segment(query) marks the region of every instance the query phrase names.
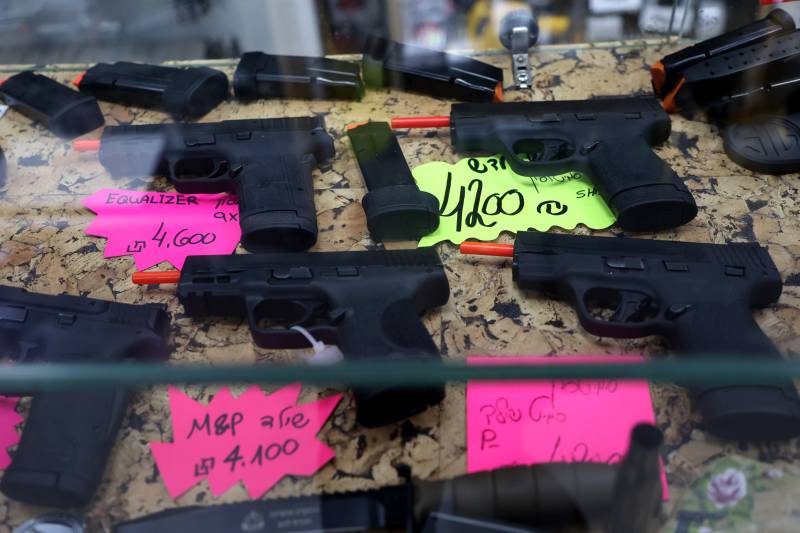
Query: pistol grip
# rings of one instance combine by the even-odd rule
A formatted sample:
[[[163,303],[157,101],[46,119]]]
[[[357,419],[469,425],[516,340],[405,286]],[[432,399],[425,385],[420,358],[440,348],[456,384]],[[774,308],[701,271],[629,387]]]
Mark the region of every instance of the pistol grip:
[[[312,172],[316,165],[314,157],[309,154],[292,154],[266,157],[231,169],[239,201],[240,223],[242,231],[241,243],[249,252],[288,251],[301,251],[307,249],[315,244],[318,232],[312,178]]]
[[[786,383],[698,384],[690,387],[697,409],[702,415],[709,432],[723,438],[750,441],[767,441],[788,439],[800,435],[800,398],[793,382],[787,378]],[[669,340],[676,351],[700,354],[705,356],[718,354],[722,356],[751,355],[761,358],[768,357],[781,358],[780,353],[759,327],[753,318],[749,306],[743,302],[738,305],[699,306],[686,312],[686,316],[679,317],[674,334]]]
[[[0,489],[8,498],[32,504],[56,507],[80,507],[89,503],[102,478],[109,453],[115,441],[125,410],[129,393],[126,389],[112,388],[92,391],[45,392],[34,396],[20,442],[12,462],[0,481]]]
[[[383,360],[400,359],[430,360],[440,358],[439,353],[429,334],[421,322],[415,305],[410,299],[396,300],[387,304],[378,297],[368,305],[364,305],[362,314],[348,316],[341,325],[339,336],[339,346],[346,357]],[[429,406],[439,403],[444,398],[444,385],[422,388],[392,387],[378,387],[358,388],[353,390],[357,406],[357,420],[363,427],[378,427],[399,421],[423,411]]]
[[[690,222],[697,215],[697,207],[694,198],[672,168],[656,155],[643,138],[633,139],[602,139],[582,149],[587,150],[589,177],[617,217],[617,224],[626,231],[658,231],[672,228]]]

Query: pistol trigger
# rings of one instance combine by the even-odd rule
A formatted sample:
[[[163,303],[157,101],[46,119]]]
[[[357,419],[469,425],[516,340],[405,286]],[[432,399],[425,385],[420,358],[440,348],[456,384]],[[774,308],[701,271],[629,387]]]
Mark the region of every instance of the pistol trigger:
[[[626,323],[636,321],[632,320],[640,316],[642,312],[647,310],[652,299],[643,294],[621,291],[620,296],[621,299],[619,305],[609,319],[610,322],[615,322]]]
[[[19,347],[19,353],[17,357],[12,359],[16,361],[21,363],[28,362],[28,358],[29,359],[33,358],[29,354],[38,346],[36,343],[27,341],[19,341],[18,345]]]
[[[328,316],[331,325],[337,325],[343,321],[346,316],[348,309],[339,307],[341,308],[335,308],[329,311]]]
[[[321,307],[321,303],[316,301],[302,300],[291,301],[297,308],[302,309],[302,315],[293,320],[290,325],[293,326],[299,326],[310,327],[315,323],[315,318],[319,316],[319,312]]]
[[[244,169],[244,165],[240,164],[236,166],[231,168],[230,169],[228,173],[230,178],[236,178]]]
[[[665,313],[665,317],[669,320],[674,320],[682,315],[688,311],[692,308],[692,304],[674,304],[669,306]]]
[[[581,155],[586,155],[588,154],[596,148],[600,143],[600,141],[596,140],[585,144],[581,147],[579,151]]]
[[[544,161],[558,160],[563,158],[561,156],[561,151],[562,147],[561,143],[546,143],[543,155],[540,159]]]

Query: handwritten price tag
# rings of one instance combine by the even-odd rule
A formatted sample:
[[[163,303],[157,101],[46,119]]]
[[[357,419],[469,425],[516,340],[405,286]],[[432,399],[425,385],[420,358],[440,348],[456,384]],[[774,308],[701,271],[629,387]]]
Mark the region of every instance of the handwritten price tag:
[[[259,498],[286,475],[310,476],[335,456],[335,452],[317,439],[316,435],[341,399],[340,394],[302,405],[296,405],[302,385],[298,384],[285,387],[267,396],[255,385],[235,399],[227,388],[221,389],[208,406],[203,406],[171,386],[169,390],[174,443],[152,442],[150,447],[169,494],[174,500],[203,479],[207,479],[213,496],[219,496],[241,480],[253,499]]]
[[[445,240],[458,244],[467,239],[495,240],[502,231],[514,232],[531,229],[546,231],[555,226],[573,230],[579,223],[593,229],[608,228],[616,219],[594,187],[579,173],[569,173],[561,175],[528,177],[515,174],[502,156],[463,159],[453,165],[441,162],[426,163],[413,169],[413,175],[420,189],[435,195],[440,203],[440,223],[437,230],[421,239],[418,246],[429,246]]]
[[[467,464],[469,472],[488,470],[510,465],[549,462],[619,462],[626,452],[632,427],[641,422],[656,423],[647,381],[622,381],[610,380],[559,380],[512,382],[469,382],[467,386]],[[634,356],[588,357],[469,357],[468,364],[548,364],[641,362],[643,358]],[[662,468],[663,497],[668,498],[666,477]]]
[[[19,442],[20,436],[17,430],[17,426],[21,423],[23,419],[16,411],[16,407],[19,399],[15,397],[10,397],[0,396],[0,469],[6,469],[11,463],[11,459],[8,453],[8,448],[15,445]]]
[[[132,254],[138,269],[143,270],[166,260],[179,270],[188,255],[228,254],[234,251],[241,235],[237,200],[235,196],[222,194],[208,195],[187,195],[175,193],[145,192],[108,189],[101,189],[84,200],[83,205],[98,215],[86,230],[87,235],[106,237],[105,258]]]

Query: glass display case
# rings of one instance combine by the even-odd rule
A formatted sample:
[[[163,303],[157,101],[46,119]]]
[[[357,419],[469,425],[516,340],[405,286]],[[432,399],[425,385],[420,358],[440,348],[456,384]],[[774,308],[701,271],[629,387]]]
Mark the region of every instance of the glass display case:
[[[551,531],[794,531],[798,529],[800,402],[793,380],[799,375],[800,312],[797,186],[800,126],[793,104],[800,67],[799,5],[753,1],[547,0],[199,0],[151,1],[0,1],[0,147],[3,153],[0,231],[0,532],[310,531],[509,532]]]

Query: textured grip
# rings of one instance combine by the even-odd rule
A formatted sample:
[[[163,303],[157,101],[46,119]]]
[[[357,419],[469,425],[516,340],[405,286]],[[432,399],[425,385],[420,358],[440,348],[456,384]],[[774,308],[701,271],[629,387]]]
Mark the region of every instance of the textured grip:
[[[412,300],[399,300],[387,303],[379,297],[371,300],[371,305],[353,306],[362,312],[345,317],[340,329],[339,348],[349,358],[374,360],[378,358],[385,360],[401,358],[408,362],[412,358],[423,360],[439,359],[438,350],[420,320],[418,311]],[[391,387],[374,387],[354,389],[353,393],[356,401],[358,422],[365,427],[376,427],[396,422],[423,411],[429,406],[439,403],[444,398],[444,386],[439,386],[423,388]]]
[[[240,222],[242,230],[242,245],[250,252],[287,251],[300,251],[311,247],[317,240],[317,225],[312,176],[316,164],[312,155],[307,154],[300,156],[284,156],[264,157],[255,162],[231,170],[239,200]]]
[[[414,518],[417,523],[423,522],[430,513],[439,510],[469,517],[490,518],[527,526],[539,527],[596,526],[607,514],[611,506],[617,468],[607,464],[597,463],[545,463],[540,465],[509,467],[486,472],[475,473],[448,480],[436,482],[420,482],[415,485]]]
[[[754,441],[780,440],[800,436],[800,398],[792,381],[788,379],[784,384],[708,384],[692,385],[690,389],[709,432],[727,439]],[[681,352],[728,357],[739,355],[752,355],[762,359],[766,357],[781,358],[780,354],[752,317],[749,305],[742,305],[696,306],[679,318],[674,337],[670,338],[670,343],[676,351]]]
[[[641,139],[603,139],[583,149],[588,152],[588,172],[592,181],[617,217],[620,228],[631,231],[659,231],[682,225],[693,219],[697,213],[697,206],[691,194],[672,168],[657,156],[645,140]]]
[[[0,490],[9,498],[38,505],[58,507],[79,507],[88,504],[102,477],[107,459],[114,442],[124,414],[128,396],[127,391],[118,388],[87,392],[83,391],[38,394],[33,399],[18,449],[14,455],[12,464],[5,472],[0,483]]]

